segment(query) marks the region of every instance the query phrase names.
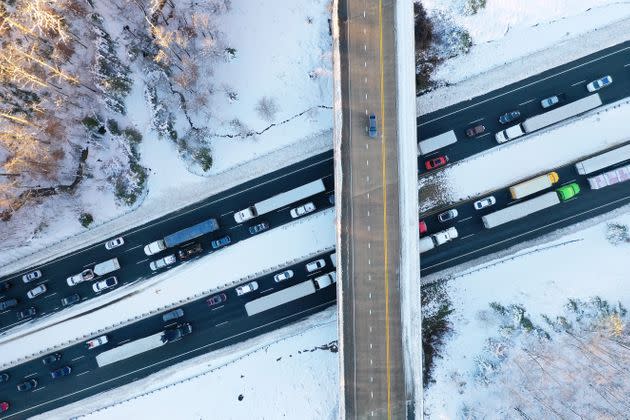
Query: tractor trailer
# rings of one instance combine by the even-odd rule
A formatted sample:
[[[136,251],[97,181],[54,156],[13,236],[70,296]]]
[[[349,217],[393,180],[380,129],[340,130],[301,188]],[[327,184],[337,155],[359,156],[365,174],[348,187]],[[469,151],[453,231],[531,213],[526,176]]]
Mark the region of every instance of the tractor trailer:
[[[533,132],[586,112],[602,105],[601,99],[598,93],[586,97],[557,108],[529,118],[521,123],[496,133],[495,138],[498,143],[503,143],[521,136],[525,134]]]
[[[320,179],[282,193],[281,193],[253,205],[234,214],[234,218],[237,223],[241,223],[267,213],[312,196],[322,192],[326,191],[323,181]]]
[[[532,194],[548,188],[559,181],[559,175],[555,172],[550,172],[550,173],[538,176],[529,180],[517,184],[509,188],[512,199],[520,199]]]
[[[624,182],[630,180],[630,165],[625,165],[627,166],[620,167],[610,171],[605,172],[596,176],[587,178],[587,179],[592,190],[600,189],[612,185]]]
[[[219,229],[219,225],[216,219],[212,218],[176,232],[156,241],[152,242],[144,247],[144,253],[149,256],[160,252],[167,248],[176,246],[201,236]]]
[[[102,367],[140,354],[156,348],[165,344],[162,340],[163,331],[159,333],[132,341],[101,353],[96,356],[96,360],[99,367]]]
[[[630,144],[628,145],[622,146],[582,161],[575,164],[575,168],[580,175],[586,175],[627,160],[630,160]]]
[[[555,190],[542,195],[488,214],[482,217],[482,221],[485,227],[489,229],[524,217],[552,206],[561,203]]]
[[[274,293],[269,294],[260,298],[250,301],[245,304],[245,308],[248,316],[252,316],[306,296],[316,293],[316,288],[314,283],[312,280],[308,280]]]
[[[448,242],[458,237],[458,231],[454,226],[443,231],[419,239],[419,252],[422,253],[430,250],[438,246]]]
[[[424,140],[423,140],[418,143],[419,154],[424,155],[432,152],[449,145],[457,142],[457,139],[453,130],[450,131]]]

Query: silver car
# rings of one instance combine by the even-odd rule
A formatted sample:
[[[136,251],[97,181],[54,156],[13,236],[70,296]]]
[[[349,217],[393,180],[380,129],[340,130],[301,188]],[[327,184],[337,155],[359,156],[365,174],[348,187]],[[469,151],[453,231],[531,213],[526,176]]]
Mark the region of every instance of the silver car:
[[[111,250],[120,246],[124,245],[124,239],[121,237],[120,237],[110,240],[105,243],[105,247],[107,250]]]
[[[41,284],[36,287],[28,291],[27,294],[28,298],[32,299],[46,292],[47,288],[44,284]]]
[[[258,284],[255,280],[251,282],[240,286],[235,289],[238,296],[245,295],[243,294],[249,293],[258,289]]]
[[[449,221],[458,217],[458,211],[455,209],[451,209],[438,215],[438,220],[443,223]]]
[[[292,278],[294,274],[293,270],[286,270],[273,276],[275,282],[280,282]]]
[[[475,202],[474,203],[474,207],[477,211],[482,209],[493,205],[496,204],[496,200],[494,196],[489,196]]]
[[[26,274],[22,276],[22,279],[24,283],[28,283],[38,279],[42,277],[42,274],[40,270],[36,270],[34,271]]]
[[[326,264],[324,259],[317,259],[319,260],[312,261],[306,264],[306,269],[308,272],[312,272],[320,269],[324,267],[325,267]]]
[[[151,262],[150,265],[151,270],[155,271],[156,270],[166,267],[176,262],[176,259],[174,254],[172,254],[167,256]]]

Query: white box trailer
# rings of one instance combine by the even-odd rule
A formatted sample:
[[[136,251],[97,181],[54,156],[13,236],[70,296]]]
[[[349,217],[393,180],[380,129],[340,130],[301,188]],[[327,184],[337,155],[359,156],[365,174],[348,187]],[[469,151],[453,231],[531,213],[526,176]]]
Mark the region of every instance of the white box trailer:
[[[457,142],[457,139],[453,130],[421,141],[418,144],[419,154],[424,155]]]
[[[306,296],[316,292],[315,286],[312,280],[308,280],[274,293],[269,294],[260,298],[250,301],[245,304],[245,309],[249,317],[271,309]]]
[[[630,160],[630,144],[628,144],[590,158],[576,163],[575,167],[578,173],[582,175],[586,175],[627,160]]]
[[[101,276],[112,272],[120,269],[120,265],[117,258],[113,258],[111,259],[95,265],[93,271],[95,274]]]
[[[630,164],[622,167],[606,172],[596,176],[587,178],[587,179],[592,190],[600,189],[612,185],[630,180]]]
[[[601,99],[598,93],[594,94],[543,113],[529,118],[521,124],[527,134],[528,133],[544,128],[559,122],[586,112],[602,105]]]
[[[507,207],[489,214],[483,216],[482,219],[484,226],[489,229],[524,217],[560,203],[557,193],[555,191],[551,191],[540,196]]]
[[[161,339],[164,332],[160,332],[149,336],[135,340],[98,354],[96,357],[97,365],[101,367],[132,357],[164,345]]]
[[[261,201],[253,205],[234,214],[234,218],[237,223],[241,223],[277,209],[284,207],[288,205],[320,193],[326,191],[323,180],[319,179],[285,192],[276,195],[270,198]]]

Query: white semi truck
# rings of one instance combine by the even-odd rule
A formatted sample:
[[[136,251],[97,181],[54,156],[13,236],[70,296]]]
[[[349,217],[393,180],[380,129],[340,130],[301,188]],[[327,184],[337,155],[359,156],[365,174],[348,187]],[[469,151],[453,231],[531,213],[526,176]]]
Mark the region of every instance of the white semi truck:
[[[500,131],[495,134],[495,138],[498,143],[503,143],[521,136],[527,133],[533,132],[586,112],[602,105],[601,97],[596,93],[583,98],[527,119],[521,123]]]
[[[451,131],[420,141],[418,145],[419,154],[424,155],[432,152],[449,145],[458,142],[454,131],[452,129]]]
[[[586,175],[627,160],[630,160],[630,144],[628,144],[590,158],[576,163],[575,167],[578,173],[582,175]]]
[[[512,205],[492,213],[487,214],[482,217],[482,221],[485,227],[490,229],[509,222],[519,219],[547,208],[560,203],[560,199],[555,191],[551,191],[542,195],[517,204]]]
[[[170,247],[173,247],[184,243],[201,236],[219,229],[219,225],[216,219],[212,218],[199,223],[166,236],[163,238],[150,243],[144,247],[144,253],[149,256],[160,252]]]
[[[624,182],[630,180],[630,165],[626,165],[603,173],[596,176],[587,178],[587,179],[592,190],[600,189],[612,185]]]
[[[434,234],[420,238],[419,243],[419,249],[420,253],[425,252],[450,241],[458,237],[458,232],[455,227],[451,227],[443,231],[438,232]]]
[[[538,176],[510,187],[509,190],[513,199],[520,199],[532,194],[551,187],[551,186],[559,181],[559,175],[555,172],[550,172],[550,173]]]
[[[234,214],[234,218],[237,223],[241,223],[267,213],[320,193],[326,191],[323,181],[320,179],[285,192],[276,195],[272,197],[259,202]]]

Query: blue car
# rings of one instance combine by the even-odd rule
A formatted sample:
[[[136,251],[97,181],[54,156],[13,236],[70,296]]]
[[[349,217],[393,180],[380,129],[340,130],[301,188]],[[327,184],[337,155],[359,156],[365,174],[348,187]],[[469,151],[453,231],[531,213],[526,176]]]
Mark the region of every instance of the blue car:
[[[63,367],[58,369],[50,372],[52,379],[56,379],[61,377],[70,375],[71,371],[71,367],[69,366],[65,366]]]
[[[504,114],[499,117],[499,122],[502,124],[506,124],[511,122],[521,117],[520,111],[516,110]]]
[[[373,113],[369,115],[369,136],[372,138],[376,138],[378,134],[377,129],[377,124],[376,115]]]
[[[229,245],[231,242],[231,238],[228,236],[227,236],[211,241],[211,245],[213,249],[218,249],[225,246]]]

